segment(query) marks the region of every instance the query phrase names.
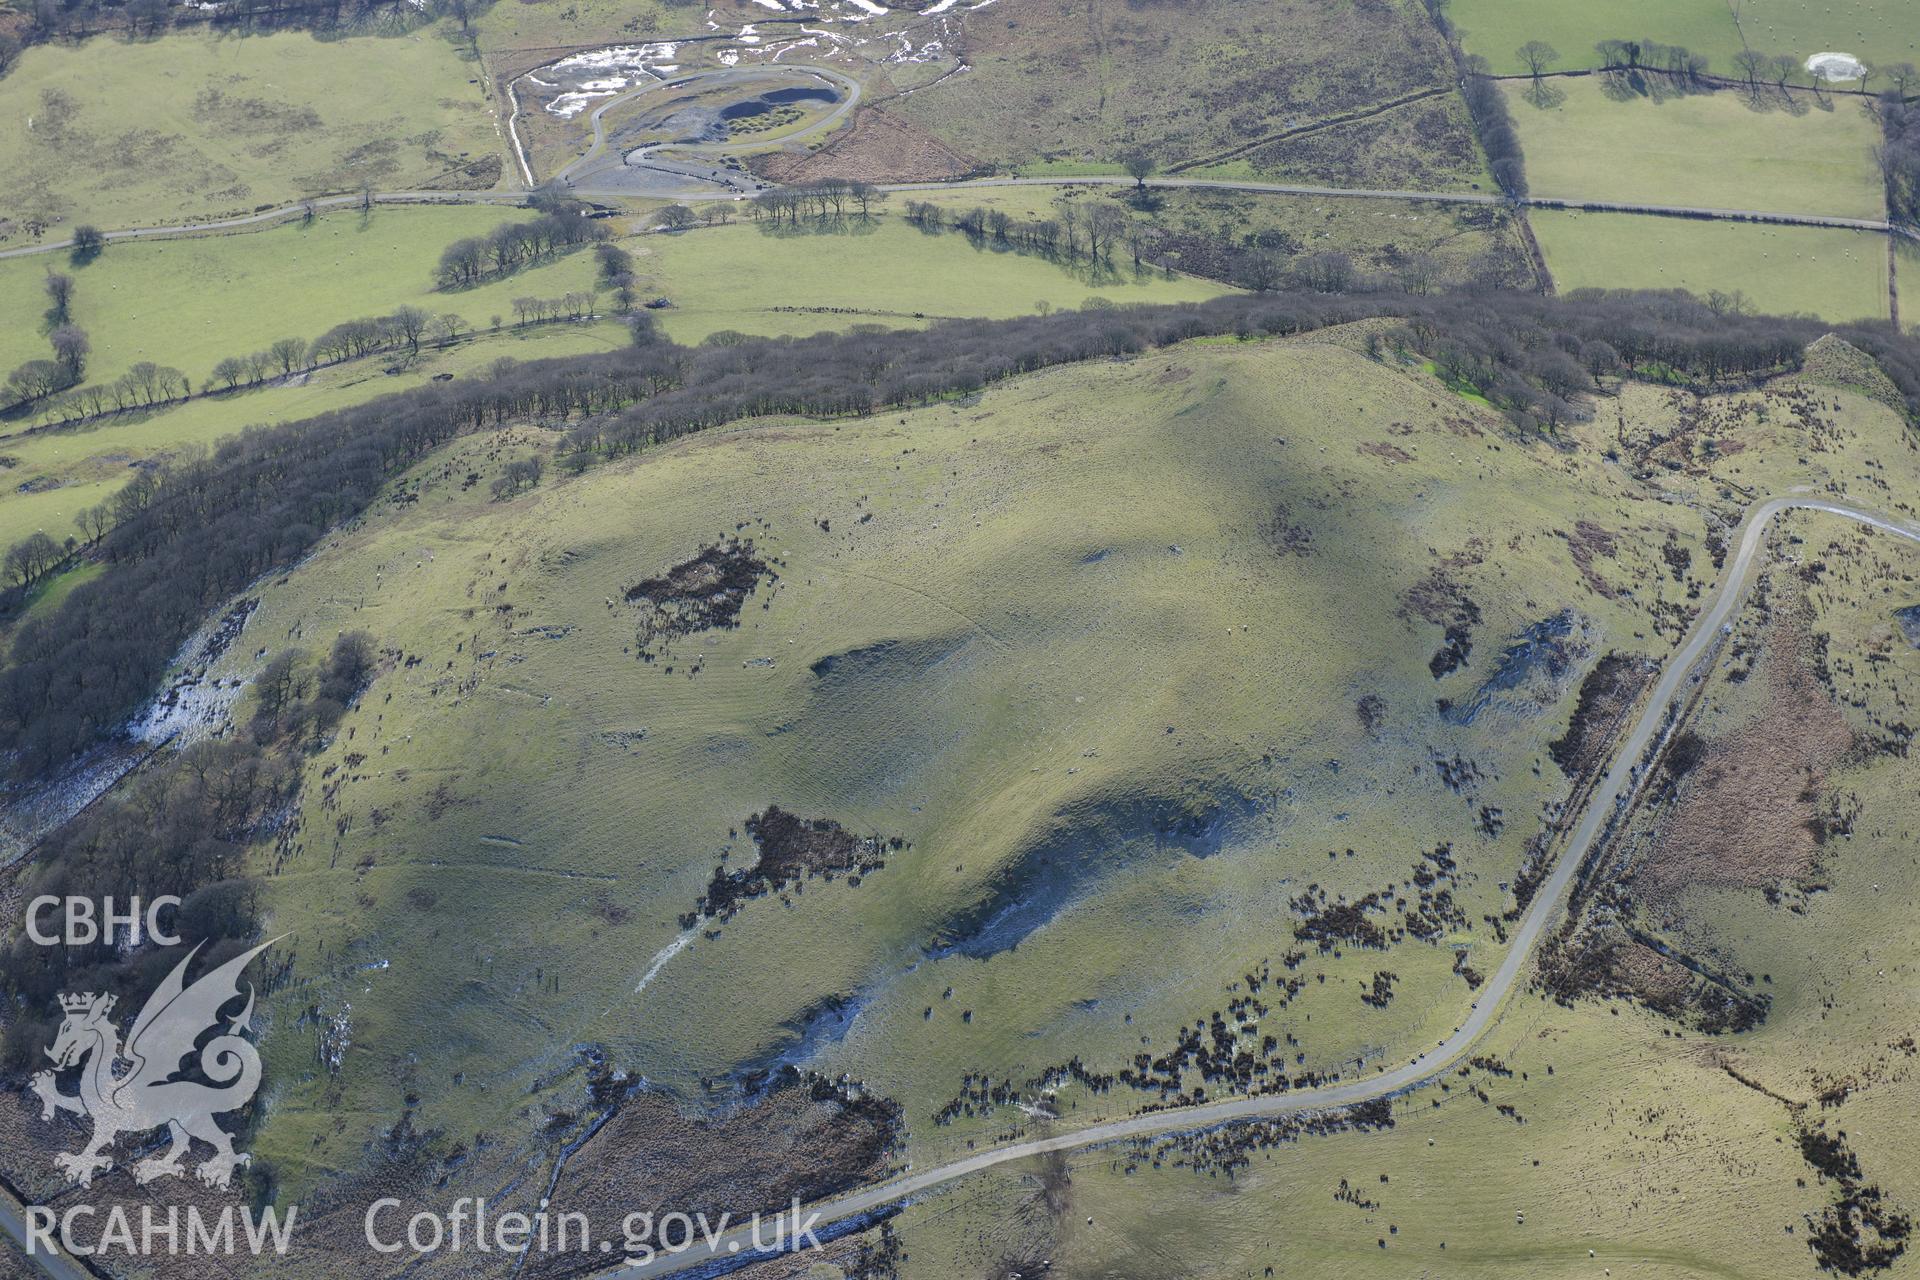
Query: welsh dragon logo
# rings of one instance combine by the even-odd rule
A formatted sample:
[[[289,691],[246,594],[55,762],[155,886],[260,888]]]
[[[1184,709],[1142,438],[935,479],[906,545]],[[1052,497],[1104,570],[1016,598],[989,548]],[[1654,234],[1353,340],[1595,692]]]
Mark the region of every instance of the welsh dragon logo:
[[[234,1151],[231,1137],[216,1123],[216,1116],[247,1104],[259,1087],[262,1067],[255,1046],[244,1038],[254,1009],[254,991],[248,986],[244,1010],[223,1021],[220,1011],[242,995],[238,978],[249,962],[273,942],[246,951],[188,986],[183,979],[198,946],[172,970],[140,1011],[123,1046],[111,1017],[115,996],[81,992],[60,997],[65,1017],[48,1055],[60,1070],[82,1066],[78,1095],[59,1093],[54,1070],[37,1073],[30,1085],[42,1104],[42,1120],[51,1120],[59,1110],[92,1118],[93,1136],[81,1151],[54,1157],[70,1183],[88,1187],[95,1173],[111,1168],[113,1160],[105,1153],[121,1134],[138,1135],[166,1126],[172,1143],[164,1153],[139,1161],[132,1170],[139,1184],[184,1172],[180,1164],[195,1138],[212,1147],[215,1154],[195,1169],[199,1179],[210,1187],[229,1188],[233,1172],[252,1158]],[[198,1050],[198,1072],[213,1084],[180,1078],[185,1060]]]

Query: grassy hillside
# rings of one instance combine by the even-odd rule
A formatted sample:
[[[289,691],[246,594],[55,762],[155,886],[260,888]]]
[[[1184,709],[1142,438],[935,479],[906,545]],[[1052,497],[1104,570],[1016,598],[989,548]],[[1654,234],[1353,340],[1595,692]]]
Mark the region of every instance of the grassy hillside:
[[[356,190],[364,181],[382,189],[492,187],[500,176],[503,151],[476,73],[434,27],[399,36],[321,40],[302,32],[238,37],[189,32],[140,41],[104,36],[76,45],[36,45],[0,81],[0,165],[10,174],[0,197],[0,244],[30,242],[29,220],[63,233],[83,221],[107,227],[151,225],[237,214],[321,192]]]
[[[897,1160],[925,1167],[982,1141],[1235,1090],[1209,1045],[1297,1081],[1365,1076],[1446,1034],[1504,952],[1505,915],[1537,834],[1574,788],[1561,744],[1589,730],[1582,680],[1602,661],[1658,662],[1696,610],[1748,493],[1822,489],[1898,508],[1920,492],[1920,465],[1848,347],[1823,341],[1800,376],[1720,397],[1628,384],[1550,438],[1529,435],[1372,341],[1387,326],[1361,325],[1286,342],[1207,341],[1034,375],[967,397],[859,420],[745,422],[503,497],[492,482],[555,438],[534,424],[469,435],[424,461],[293,569],[249,591],[258,607],[192,698],[236,688],[276,651],[364,629],[382,655],[372,684],[311,757],[298,807],[253,858],[268,928],[291,938],[264,1045],[273,1089],[252,1146],[287,1197],[391,1184],[412,1164],[437,1170],[436,1194],[490,1190],[517,1207],[593,1119],[585,1084],[612,1063],[667,1108],[726,1108],[782,1064],[855,1079],[901,1107]],[[1904,859],[1900,758],[1849,755],[1769,794],[1820,819],[1826,851],[1794,878],[1728,883],[1739,858],[1631,919],[1772,998],[1766,1023],[1700,1051],[1693,1023],[1639,1012],[1660,994],[1519,996],[1466,1075],[1393,1104],[1394,1129],[1272,1152],[1258,1129],[1112,1149],[935,1197],[901,1221],[920,1275],[988,1274],[1036,1257],[1107,1271],[1123,1257],[1197,1254],[1204,1231],[1234,1230],[1230,1264],[1372,1271],[1448,1244],[1485,1274],[1525,1276],[1592,1263],[1656,1273],[1774,1273],[1805,1239],[1741,1241],[1756,1213],[1783,1226],[1819,1218],[1831,1195],[1798,1154],[1804,1116],[1727,1071],[1791,1101],[1852,1078],[1860,1160],[1893,1195],[1910,1195],[1897,1168],[1899,1023],[1864,975],[1905,952],[1800,960],[1824,935],[1898,930],[1912,900],[1879,893]],[[1783,646],[1765,609],[1741,617],[1699,724],[1708,755],[1826,730],[1802,703],[1770,731],[1776,675],[1798,662],[1870,741],[1889,733],[1917,667],[1889,622],[1911,561],[1806,518],[1780,538],[1770,610],[1808,609],[1827,640]],[[1669,790],[1635,819],[1625,851],[1661,876],[1692,813],[1727,813],[1707,781]],[[773,843],[774,808],[802,817],[814,846]],[[759,864],[773,890],[732,899],[727,873]],[[1741,1214],[1641,1213],[1682,1193]],[[854,865],[806,867],[832,841],[867,851]],[[1280,1239],[1244,1229],[1252,1212],[1297,1223]]]
[[[1686,288],[1704,297],[1708,292],[1743,293],[1755,309],[1775,313],[1803,312],[1832,320],[1886,317],[1888,310],[1885,238],[1869,232],[1557,211],[1533,211],[1528,217],[1559,288]]]
[[[1279,1273],[1403,1276],[1411,1269],[1489,1276],[1737,1277],[1823,1274],[1809,1241],[1844,1191],[1802,1154],[1805,1134],[1842,1142],[1867,1186],[1897,1213],[1920,1202],[1920,1179],[1902,1153],[1914,1141],[1913,994],[1896,976],[1915,965],[1913,863],[1900,835],[1916,818],[1903,760],[1869,751],[1814,786],[1855,809],[1852,830],[1827,846],[1812,877],[1771,900],[1756,883],[1690,889],[1675,910],[1684,927],[1665,936],[1714,960],[1771,1002],[1767,1022],[1742,1036],[1703,1036],[1628,998],[1557,1004],[1534,992],[1514,1002],[1486,1041],[1483,1058],[1438,1088],[1395,1101],[1390,1130],[1239,1144],[1232,1133],[1090,1153],[1053,1172],[1036,1166],[979,1182],[911,1209],[900,1232],[913,1256],[958,1257],[982,1272],[1011,1258],[1047,1257],[1069,1273],[1117,1271],[1145,1260],[1193,1275],[1228,1277],[1273,1264]],[[1877,719],[1920,686],[1920,657],[1890,626],[1888,608],[1912,596],[1887,587],[1920,570],[1920,553],[1823,516],[1794,516],[1773,549],[1784,561],[1761,590],[1776,608],[1748,608],[1737,628],[1745,658],[1720,666],[1700,728],[1716,740],[1763,743],[1770,752],[1808,732],[1805,718],[1766,712],[1769,675],[1807,657],[1766,640],[1777,617],[1809,601],[1808,627],[1829,645],[1833,680],[1820,692],[1821,716],[1844,714],[1853,731],[1873,738]],[[1877,413],[1845,396],[1839,421],[1866,425]],[[1226,1259],[1208,1245],[1224,1238],[1240,1243]],[[1284,1229],[1249,1231],[1248,1222],[1284,1223]]]
[[[1438,935],[1484,969],[1500,952],[1480,918],[1500,909],[1527,815],[1558,789],[1530,768],[1563,715],[1522,699],[1459,724],[1435,713],[1435,696],[1468,704],[1512,636],[1569,604],[1582,615],[1581,648],[1647,645],[1659,599],[1683,588],[1651,585],[1666,532],[1698,545],[1694,518],[1641,504],[1598,465],[1525,441],[1419,374],[1387,371],[1338,344],[1194,346],[1121,365],[1062,369],[964,403],[852,424],[777,423],[705,437],[503,503],[486,499],[489,476],[542,441],[524,430],[463,443],[402,486],[419,497],[337,537],[285,582],[268,587],[249,634],[292,639],[369,628],[394,662],[314,767],[311,806],[268,881],[273,926],[299,936],[301,1002],[352,1003],[355,1047],[337,1079],[314,1073],[311,1031],[274,1035],[282,1101],[262,1140],[289,1177],[354,1164],[368,1125],[398,1110],[398,1063],[433,1039],[436,1061],[468,1085],[430,1090],[415,1123],[458,1134],[500,1123],[528,1082],[565,1064],[563,1045],[596,1040],[662,1085],[699,1097],[699,1082],[790,1050],[826,1072],[853,1071],[905,1105],[914,1152],[945,1150],[1001,1120],[932,1124],[970,1069],[1026,1077],[1077,1054],[1104,1070],[1216,1005],[1223,984],[1299,946],[1284,928],[1219,929],[1218,921],[1295,920],[1291,900],[1317,886],[1349,901],[1407,877],[1425,850],[1453,849],[1460,916]],[[1300,1039],[1298,1070],[1333,1072],[1432,1036],[1468,993],[1450,947],[1408,942],[1392,954],[1312,955],[1284,1024]],[[755,902],[669,953],[717,866],[754,857],[743,823],[771,804],[909,842],[878,871]],[[627,588],[737,531],[778,575],[749,596],[738,630],[702,631],[640,662]],[[1480,611],[1469,668],[1437,681],[1429,669],[1444,628],[1421,615],[1468,596]],[[1584,518],[1617,534],[1610,561],[1585,580],[1559,531]],[[344,1088],[366,1120],[321,1123],[322,1097]],[[1374,1010],[1355,997],[1385,967],[1401,994]],[[1127,1092],[1074,1099],[1081,1115],[1138,1105]],[[797,1036],[830,997],[858,1015]],[[1597,590],[1613,576],[1647,583],[1636,602]],[[431,999],[447,1010],[430,1033],[408,1011]],[[1472,760],[1454,791],[1434,762]]]
[[[1783,110],[1755,110],[1742,95],[1730,91],[1665,98],[1611,95],[1597,77],[1552,82],[1544,99],[1530,87],[1513,81],[1504,86],[1521,136],[1530,186],[1536,195],[1577,200],[1638,202],[1880,219],[1885,217],[1885,194],[1873,156],[1880,130],[1868,109],[1855,99],[1839,99],[1829,109],[1793,114]]]

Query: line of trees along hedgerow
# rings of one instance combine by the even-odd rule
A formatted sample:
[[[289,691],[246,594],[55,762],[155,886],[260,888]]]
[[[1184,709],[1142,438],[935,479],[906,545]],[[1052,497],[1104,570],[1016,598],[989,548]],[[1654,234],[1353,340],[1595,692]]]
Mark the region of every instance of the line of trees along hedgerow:
[[[1501,191],[1511,199],[1522,199],[1529,193],[1518,132],[1505,99],[1483,56],[1466,54],[1448,13],[1448,0],[1425,0],[1429,15],[1445,41],[1457,75],[1473,129],[1487,159],[1489,171]]]
[[[390,480],[457,435],[513,422],[534,422],[564,431],[555,453],[569,472],[727,422],[760,415],[860,415],[972,392],[1010,376],[1072,361],[1121,356],[1197,337],[1287,335],[1374,317],[1400,322],[1376,347],[1432,358],[1446,378],[1481,391],[1524,429],[1546,430],[1581,415],[1599,376],[1646,371],[1667,379],[1725,386],[1796,367],[1808,343],[1831,329],[1818,321],[1729,314],[1685,295],[1583,292],[1556,299],[1518,293],[1347,296],[1281,293],[1225,298],[1195,305],[1096,309],[1003,321],[955,321],[920,330],[857,329],[848,333],[686,348],[658,339],[645,312],[639,313],[630,350],[499,366],[485,378],[430,385],[304,421],[245,432],[203,455],[182,457],[135,477],[107,506],[79,552],[105,567],[50,611],[20,624],[0,678],[0,744],[20,776],[44,775],[89,746],[112,737],[155,690],[173,653],[208,614],[256,579],[294,563],[328,531],[363,514]],[[1883,325],[1840,326],[1835,331],[1877,359],[1905,396],[1909,417],[1920,422],[1920,347]],[[2,601],[17,611],[26,595],[16,587]]]
[[[445,290],[469,288],[568,253],[577,248],[611,239],[614,232],[609,224],[586,216],[585,205],[562,201],[567,207],[552,208],[530,221],[505,221],[484,235],[459,239],[445,247],[435,272],[436,284]]]

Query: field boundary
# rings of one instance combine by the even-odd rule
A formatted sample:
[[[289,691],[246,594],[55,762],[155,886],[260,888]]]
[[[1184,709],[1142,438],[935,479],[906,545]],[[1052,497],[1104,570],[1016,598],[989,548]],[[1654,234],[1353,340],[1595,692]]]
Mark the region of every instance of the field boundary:
[[[1442,85],[1420,90],[1391,100],[1282,130],[1208,156],[1191,159],[1168,166],[1166,173],[1175,174],[1231,160],[1270,144],[1375,117],[1414,103],[1454,93],[1455,87]]]

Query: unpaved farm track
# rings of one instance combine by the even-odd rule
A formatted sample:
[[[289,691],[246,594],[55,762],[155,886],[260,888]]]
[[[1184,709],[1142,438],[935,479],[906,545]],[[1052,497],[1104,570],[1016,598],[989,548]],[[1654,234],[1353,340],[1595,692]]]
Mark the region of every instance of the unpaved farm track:
[[[1778,497],[1749,509],[1741,540],[1708,609],[1696,621],[1681,647],[1668,659],[1662,677],[1637,721],[1617,746],[1610,765],[1517,928],[1504,961],[1457,1029],[1435,1047],[1374,1078],[1273,1096],[1249,1097],[1129,1117],[1042,1139],[1013,1143],[810,1207],[820,1229],[901,1202],[979,1172],[1014,1161],[1149,1136],[1205,1130],[1237,1121],[1290,1116],[1339,1108],[1400,1094],[1437,1079],[1469,1052],[1491,1024],[1529,962],[1588,853],[1611,831],[1615,814],[1624,809],[1639,786],[1649,748],[1675,729],[1667,713],[1682,690],[1706,678],[1700,661],[1715,650],[1723,628],[1745,597],[1748,575],[1773,519],[1788,510],[1810,510],[1836,515],[1920,543],[1920,529],[1844,503],[1806,497]],[[634,1280],[752,1256],[749,1233],[738,1231],[641,1265],[623,1265],[599,1274],[606,1280]]]

